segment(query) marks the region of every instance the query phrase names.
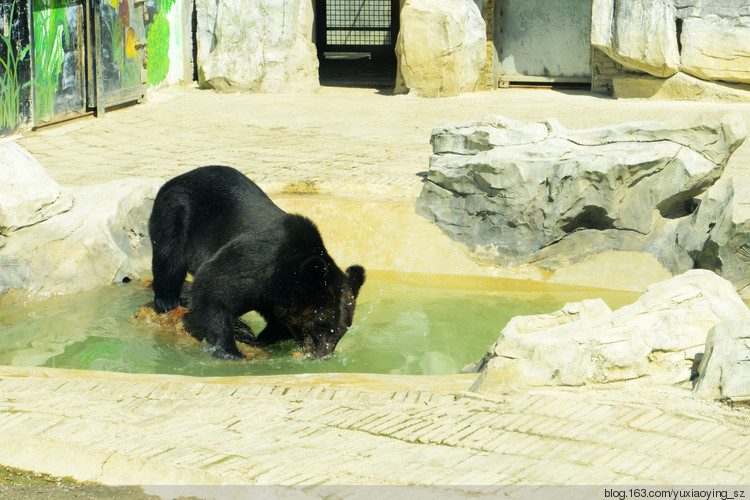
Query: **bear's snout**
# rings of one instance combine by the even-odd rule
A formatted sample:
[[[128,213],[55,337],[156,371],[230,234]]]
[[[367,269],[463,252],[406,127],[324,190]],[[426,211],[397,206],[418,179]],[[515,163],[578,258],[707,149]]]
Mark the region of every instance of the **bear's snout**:
[[[335,337],[332,333],[330,336],[320,335],[309,335],[305,337],[302,343],[302,349],[304,354],[309,357],[317,358],[321,358],[329,356],[333,353],[340,337]]]

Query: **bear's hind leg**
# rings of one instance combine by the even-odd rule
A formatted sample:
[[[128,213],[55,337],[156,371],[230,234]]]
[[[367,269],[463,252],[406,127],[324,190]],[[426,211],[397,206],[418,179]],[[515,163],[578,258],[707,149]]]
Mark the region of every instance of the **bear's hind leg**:
[[[206,309],[199,309],[197,311],[201,319],[201,326],[206,339],[213,347],[211,354],[215,357],[222,359],[240,359],[244,357],[238,350],[234,336],[234,330],[236,319],[232,314],[227,311],[214,306]]]

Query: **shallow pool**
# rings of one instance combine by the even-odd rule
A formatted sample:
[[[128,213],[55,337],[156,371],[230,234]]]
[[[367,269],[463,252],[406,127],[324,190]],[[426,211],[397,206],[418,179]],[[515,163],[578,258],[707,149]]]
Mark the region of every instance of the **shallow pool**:
[[[142,373],[159,373],[203,376],[260,375],[323,372],[352,372],[406,374],[455,374],[466,364],[480,358],[496,339],[508,320],[514,316],[552,312],[568,302],[601,296],[612,309],[634,302],[638,294],[541,284],[524,281],[447,276],[371,272],[361,292],[354,323],[331,357],[319,361],[291,356],[299,348],[291,342],[271,348],[271,360],[257,362],[216,360],[201,345],[179,336],[167,334],[157,327],[135,321],[134,314],[139,307],[151,300],[151,291],[139,284],[112,285],[72,296],[58,297],[28,306],[0,309],[0,365],[35,366]],[[253,314],[245,317],[258,332],[263,322]]]

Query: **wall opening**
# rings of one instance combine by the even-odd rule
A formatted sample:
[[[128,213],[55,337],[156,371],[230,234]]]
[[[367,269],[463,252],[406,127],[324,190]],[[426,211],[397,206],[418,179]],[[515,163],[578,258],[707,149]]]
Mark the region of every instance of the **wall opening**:
[[[399,27],[399,0],[316,0],[315,16],[316,34],[316,43],[320,68],[319,72],[321,85],[363,87],[391,87],[395,86],[396,67],[395,45]]]

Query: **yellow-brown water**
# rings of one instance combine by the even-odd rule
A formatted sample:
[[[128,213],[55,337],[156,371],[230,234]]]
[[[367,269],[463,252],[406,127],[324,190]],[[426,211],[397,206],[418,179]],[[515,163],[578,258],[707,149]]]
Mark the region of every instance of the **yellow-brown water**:
[[[613,310],[634,301],[638,294],[544,284],[527,281],[455,276],[372,272],[361,292],[353,326],[339,344],[334,355],[322,360],[300,358],[290,355],[299,348],[292,342],[270,348],[272,359],[252,362],[216,360],[200,345],[136,321],[133,314],[151,298],[151,291],[138,284],[113,285],[71,296],[54,298],[31,306],[0,310],[0,365],[35,366],[142,373],[163,373],[206,376],[289,374],[296,373],[347,372],[405,374],[450,374],[459,372],[462,366],[481,357],[496,339],[510,318],[519,315],[546,313],[559,309],[564,303],[600,296]],[[245,317],[257,332],[262,326],[262,320],[252,314]]]

